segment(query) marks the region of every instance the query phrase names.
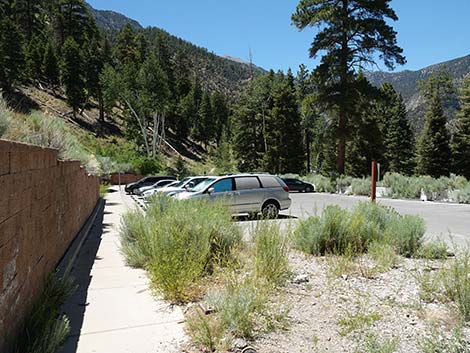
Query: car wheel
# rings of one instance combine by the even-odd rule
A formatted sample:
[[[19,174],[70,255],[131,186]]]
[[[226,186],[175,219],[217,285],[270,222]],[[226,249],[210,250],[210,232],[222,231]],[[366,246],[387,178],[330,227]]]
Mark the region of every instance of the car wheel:
[[[313,191],[312,187],[308,186],[305,188],[305,192],[308,193],[314,192]]]
[[[268,202],[263,206],[262,210],[262,214],[264,218],[273,219],[277,218],[279,214],[279,209],[278,205],[273,202]]]

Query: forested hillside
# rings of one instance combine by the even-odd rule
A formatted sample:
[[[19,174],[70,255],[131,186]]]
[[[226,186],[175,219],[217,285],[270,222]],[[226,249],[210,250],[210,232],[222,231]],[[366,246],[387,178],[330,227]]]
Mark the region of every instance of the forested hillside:
[[[0,3],[0,87],[3,96],[13,109],[26,112],[36,109],[44,109],[74,123],[99,136],[123,132],[128,141],[135,144],[135,154],[156,160],[159,153],[166,148],[177,155],[193,156],[198,144],[206,147],[214,143],[219,143],[228,125],[229,103],[235,100],[241,87],[263,71],[256,67],[220,57],[157,28],[143,28],[136,22],[114,12],[93,10],[83,0],[25,0],[11,1],[7,0]],[[185,150],[192,144],[192,151]]]
[[[300,29],[309,28],[313,23],[320,28],[315,35],[309,52],[311,56],[322,55],[321,64],[310,72],[301,64],[296,75],[291,71],[268,72],[239,60],[223,58],[157,28],[143,28],[118,13],[91,10],[84,0],[2,0],[0,6],[0,90],[10,107],[18,111],[44,110],[89,132],[84,142],[92,153],[117,163],[136,166],[139,172],[158,172],[165,168],[186,169],[189,162],[198,161],[198,173],[246,171],[266,171],[279,174],[316,172],[335,177],[341,175],[368,176],[372,159],[380,162],[383,172],[444,176],[452,172],[470,176],[470,168],[465,161],[470,160],[469,78],[461,79],[467,68],[469,57],[449,62],[446,68],[432,67],[416,73],[406,72],[397,74],[365,73],[363,68],[374,61],[372,54],[376,51],[389,69],[407,62],[402,49],[398,46],[395,32],[385,19],[398,20],[388,0],[374,6],[356,0],[340,1],[335,5],[323,0],[311,8],[306,1],[301,1],[292,17],[293,24]],[[409,111],[419,90],[419,109],[412,109],[415,124],[410,124]],[[340,23],[349,23],[357,29],[349,40],[348,30]],[[325,23],[321,11],[329,13],[337,20]],[[343,33],[346,42],[339,48],[336,33]],[[351,7],[346,12],[340,6]]]

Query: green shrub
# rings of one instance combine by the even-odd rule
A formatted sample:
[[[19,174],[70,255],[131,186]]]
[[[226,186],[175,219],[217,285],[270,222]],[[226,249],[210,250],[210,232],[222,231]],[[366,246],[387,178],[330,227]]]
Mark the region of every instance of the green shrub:
[[[261,282],[259,283],[250,277],[244,278],[238,278],[232,277],[223,289],[208,294],[207,299],[208,303],[219,313],[221,321],[228,332],[235,337],[251,338],[252,336],[260,314],[265,312],[268,300],[266,291]]]
[[[302,179],[306,181],[313,184],[315,188],[315,191],[320,192],[331,193],[335,193],[336,191],[336,186],[332,181],[331,179],[318,174],[309,174]]]
[[[432,329],[431,335],[426,337],[420,342],[420,346],[423,352],[424,353],[464,353],[468,352],[468,342],[465,338],[462,333],[462,328],[458,326],[452,330],[450,337],[443,337],[436,329]]]
[[[165,298],[175,302],[184,302],[191,299],[194,294],[192,290],[197,281],[206,274],[211,272],[214,265],[219,264],[223,265],[228,260],[234,247],[240,243],[241,237],[239,229],[232,224],[230,214],[226,207],[218,204],[204,201],[192,201],[180,202],[165,196],[159,196],[151,200],[150,205],[145,214],[135,211],[126,214],[123,218],[123,224],[121,228],[122,250],[129,264],[147,268],[152,280]]]
[[[31,311],[28,315],[23,329],[19,336],[14,346],[14,353],[55,353],[65,341],[70,331],[70,326],[68,318],[60,312],[60,308],[75,289],[70,279],[59,279],[55,274],[48,278],[42,292],[38,299],[34,303]]]
[[[425,222],[421,217],[417,216],[406,215],[404,216],[399,216],[396,220],[396,222],[391,222],[384,231],[386,235],[386,239],[394,245],[398,253],[404,256],[409,257],[414,256],[422,245],[422,239],[426,230]]]
[[[443,275],[441,276],[444,292],[445,295],[450,299],[455,302],[462,316],[466,321],[470,320],[470,252],[466,251],[458,256],[448,269],[444,269]]]
[[[346,311],[344,316],[337,322],[340,328],[340,335],[345,336],[352,332],[356,331],[360,331],[372,325],[377,321],[381,319],[381,315],[375,312],[369,312],[362,306],[360,306],[357,312],[353,313]]]
[[[352,193],[355,195],[361,195],[366,196],[370,195],[371,187],[371,182],[370,178],[366,178],[358,179],[360,178],[355,178],[351,180],[351,185]]]
[[[448,247],[446,243],[442,241],[433,241],[435,242],[426,243],[420,247],[419,251],[418,251],[417,255],[419,258],[430,259],[446,259],[448,256]]]
[[[386,173],[383,179],[383,185],[388,188],[387,196],[394,198],[403,198],[408,199],[419,198],[421,192],[419,188],[411,181],[414,179],[395,173]]]
[[[455,174],[451,174],[451,176],[449,180],[449,188],[452,190],[457,190],[462,189],[469,186],[470,185],[466,178],[462,176],[456,176]]]
[[[384,338],[386,339],[380,339],[377,335],[373,334],[367,334],[364,339],[362,343],[363,347],[358,348],[355,352],[358,353],[392,353],[397,351],[399,340],[397,337],[390,339]]]
[[[298,249],[311,254],[320,255],[331,253],[338,255],[345,254],[346,250],[352,250],[354,254],[366,252],[371,243],[375,241],[392,245],[397,252],[405,256],[414,256],[421,245],[421,240],[425,232],[424,220],[416,216],[402,216],[392,209],[374,203],[364,202],[357,205],[352,212],[342,209],[337,206],[330,206],[325,209],[321,217],[312,217],[300,222],[294,233],[294,241]]]
[[[468,184],[463,188],[457,191],[457,202],[465,204],[470,204],[470,183],[466,183]]]
[[[146,217],[143,216],[140,210],[136,209],[124,214],[121,220],[120,237],[121,235],[121,250],[125,257],[126,263],[130,266],[143,269],[150,259],[150,242],[148,229],[149,225],[146,221]]]
[[[204,349],[205,348],[212,352],[216,351],[221,344],[225,329],[216,315],[206,315],[200,310],[196,309],[195,311],[189,314],[186,318],[187,330],[193,341]]]
[[[47,116],[39,112],[33,112],[28,119],[28,130],[24,130],[24,135],[18,138],[18,140],[36,145],[58,149],[60,158],[67,160],[80,160],[84,166],[88,166],[91,160],[91,155],[85,149],[78,140],[76,136],[72,134],[69,128],[63,120],[58,118]]]
[[[254,233],[255,255],[255,262],[254,266],[256,275],[274,284],[282,284],[288,276],[288,240],[286,235],[282,233],[278,224],[265,221],[261,221],[257,226]]]
[[[438,300],[446,302],[450,300],[456,305],[462,317],[466,321],[470,321],[470,251],[466,250],[456,256],[450,265],[441,269],[434,273],[425,272],[416,278],[420,286],[420,295],[423,300],[428,301]]]
[[[146,158],[140,158],[132,161],[132,166],[134,170],[135,170],[142,175],[146,175],[157,174],[162,171],[162,167],[160,162],[158,159]]]
[[[381,271],[381,272],[386,271],[390,269],[398,263],[398,259],[395,248],[390,244],[377,241],[373,241],[368,248],[368,255],[375,261],[376,265],[376,270]]]
[[[438,180],[428,176],[409,177],[394,173],[387,173],[384,178],[383,184],[388,188],[388,192],[387,196],[394,198],[417,199],[421,197],[421,191],[424,191],[429,200],[442,199],[448,198],[454,190],[458,190],[455,202],[456,201],[463,203],[470,203],[470,185],[464,177],[452,175],[449,177],[440,177]]]
[[[342,175],[336,179],[336,188],[337,192],[342,192],[352,184],[353,178],[349,176]]]
[[[8,110],[4,101],[0,98],[0,138],[5,135],[9,128],[11,121],[10,114],[11,114]]]

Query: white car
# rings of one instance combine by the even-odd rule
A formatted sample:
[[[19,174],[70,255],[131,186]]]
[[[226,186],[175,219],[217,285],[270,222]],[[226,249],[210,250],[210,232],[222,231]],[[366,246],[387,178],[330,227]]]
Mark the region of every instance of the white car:
[[[134,190],[134,193],[137,195],[143,195],[144,193],[145,192],[150,190],[157,189],[164,187],[172,183],[175,183],[175,180],[167,179],[163,180],[161,180],[152,185],[139,188]]]
[[[207,179],[209,178],[206,176],[197,176],[195,177],[189,177],[174,185],[172,184],[166,187],[157,190],[157,192],[163,193],[169,196],[173,196],[180,193],[189,191],[196,186]]]
[[[152,196],[156,193],[165,189],[170,188],[180,183],[180,181],[173,181],[173,182],[162,187],[157,189],[155,188],[148,190],[144,191],[142,195],[144,198],[148,198]]]

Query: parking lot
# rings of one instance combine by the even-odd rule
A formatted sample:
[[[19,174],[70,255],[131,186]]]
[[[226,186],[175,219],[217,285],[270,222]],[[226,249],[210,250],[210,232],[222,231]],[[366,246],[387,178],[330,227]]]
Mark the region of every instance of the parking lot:
[[[426,236],[430,239],[441,239],[450,244],[454,243],[460,246],[470,245],[470,205],[464,205],[434,202],[426,202],[410,200],[378,199],[377,202],[383,205],[392,207],[402,214],[417,215],[421,217],[425,220],[427,228]],[[334,194],[318,193],[298,193],[292,192],[290,196],[292,200],[292,205],[290,209],[282,212],[279,222],[286,226],[295,222],[299,219],[305,219],[312,215],[320,215],[325,207],[332,205],[337,205],[343,208],[352,209],[357,203],[370,200],[366,197],[352,196],[346,196]],[[251,221],[244,217],[237,217],[236,221],[243,222],[243,226],[248,228],[256,223],[256,221]],[[142,207],[144,206],[143,200],[135,196],[131,196],[132,201]]]

